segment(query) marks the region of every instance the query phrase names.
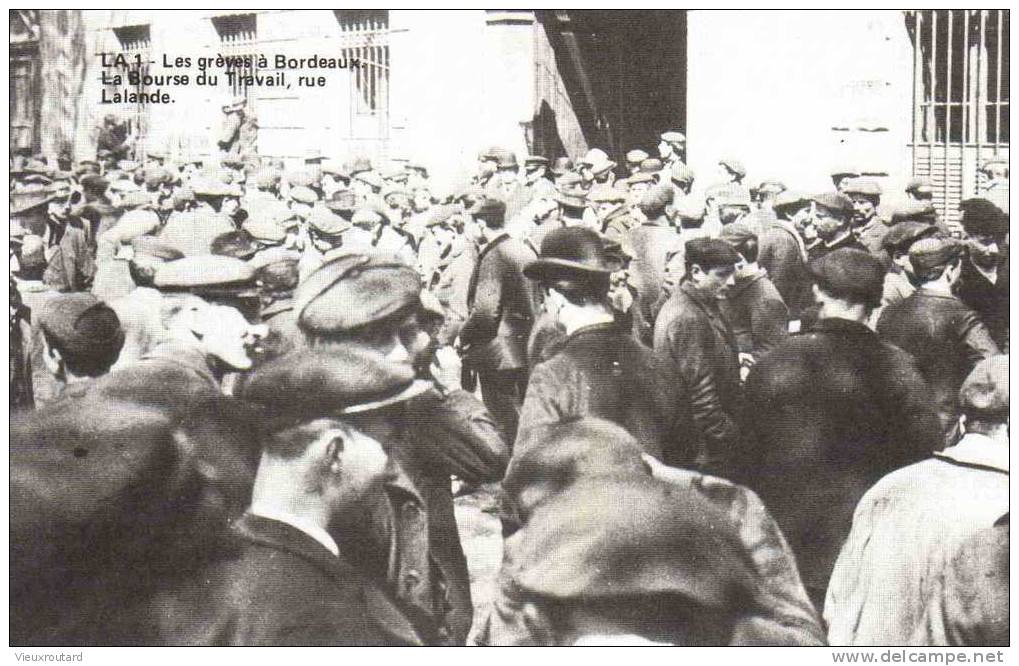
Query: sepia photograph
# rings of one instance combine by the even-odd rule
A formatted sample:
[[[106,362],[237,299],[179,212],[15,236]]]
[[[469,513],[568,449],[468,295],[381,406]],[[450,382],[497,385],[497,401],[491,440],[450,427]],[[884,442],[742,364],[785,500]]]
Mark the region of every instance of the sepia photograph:
[[[13,661],[137,662],[152,653],[212,664],[241,654],[166,647],[584,646],[815,647],[770,654],[775,663],[1004,663],[1009,652],[1009,251],[1010,13],[1008,9],[494,9],[9,9],[9,654]],[[752,664],[758,652],[709,650],[694,657]],[[673,663],[675,653],[640,652]]]

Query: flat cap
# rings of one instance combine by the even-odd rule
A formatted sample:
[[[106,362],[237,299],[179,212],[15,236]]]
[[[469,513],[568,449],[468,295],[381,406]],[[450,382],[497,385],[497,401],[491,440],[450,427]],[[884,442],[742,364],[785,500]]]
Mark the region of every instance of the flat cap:
[[[81,178],[80,184],[86,194],[95,197],[101,196],[109,188],[110,184],[108,180],[97,174],[89,174]]]
[[[372,170],[372,163],[370,159],[366,157],[357,157],[352,160],[348,169],[347,170],[352,177],[357,175],[358,173],[370,171]]]
[[[651,188],[644,192],[638,204],[641,211],[649,218],[654,219],[665,213],[668,206],[672,204],[674,200],[674,192],[671,187],[664,185],[659,185]]]
[[[210,250],[212,255],[231,257],[242,259],[248,259],[258,251],[260,247],[251,234],[242,229],[227,232],[218,236],[211,241]]]
[[[805,206],[810,204],[811,200],[810,196],[803,193],[789,190],[785,190],[777,195],[772,204],[773,211],[779,212],[785,209],[790,209],[797,210]]]
[[[651,156],[645,151],[641,149],[634,149],[627,152],[625,158],[628,164],[638,165]]]
[[[60,347],[70,353],[77,354],[86,354],[118,351],[123,346],[124,336],[119,319],[113,310],[90,293],[78,292],[54,295],[37,309],[37,320],[41,329]]]
[[[384,186],[381,192],[381,195],[384,201],[391,196],[399,196],[408,197],[411,195],[408,191],[402,184],[395,182],[387,182]]]
[[[723,240],[705,237],[692,239],[685,243],[685,254],[686,262],[690,265],[696,264],[704,270],[720,267],[732,267],[739,261],[739,257],[730,245]]]
[[[749,225],[742,221],[738,221],[730,224],[724,225],[719,235],[719,239],[727,243],[738,252],[741,250],[748,241],[757,239],[757,235]]]
[[[392,315],[398,311],[420,304],[421,281],[415,270],[390,256],[375,254],[346,254],[326,262],[307,277],[300,285],[295,296],[294,309],[298,317],[298,324],[305,332],[323,335],[335,335],[349,332]]]
[[[915,220],[906,220],[893,224],[882,240],[882,247],[891,252],[906,250],[915,242],[920,239],[938,233],[937,227],[931,224]]]
[[[560,176],[573,170],[573,164],[571,158],[561,156],[554,159],[549,170],[556,176]]]
[[[314,204],[318,199],[317,195],[311,188],[302,186],[295,186],[290,189],[289,194],[290,199],[297,202],[310,205]]]
[[[405,168],[401,165],[392,165],[386,169],[381,175],[384,180],[399,183],[406,183],[408,176],[408,174]]]
[[[123,193],[120,203],[120,207],[127,209],[136,209],[145,206],[151,206],[153,202],[151,194],[141,190],[136,190]]]
[[[500,149],[496,154],[496,158],[497,168],[504,169],[517,168],[518,164],[516,154],[511,151],[503,149]]]
[[[996,205],[988,199],[981,197],[976,197],[964,200],[960,204],[960,209],[962,213],[961,223],[967,234],[974,235],[985,235],[1000,236],[1008,233],[1008,216]]]
[[[673,182],[683,184],[689,184],[694,182],[695,175],[693,170],[683,162],[677,162],[672,165],[670,172],[670,178]]]
[[[857,168],[843,165],[833,168],[830,174],[831,178],[842,177],[859,177],[861,174]]]
[[[233,257],[213,255],[189,256],[162,264],[157,268],[154,279],[155,286],[162,289],[194,291],[198,293],[205,289],[249,285],[253,279],[254,271],[246,262]]]
[[[320,234],[328,236],[334,236],[342,233],[347,230],[352,226],[351,222],[329,211],[316,208],[312,212],[308,218],[308,222],[309,226]]]
[[[148,188],[153,189],[173,181],[173,175],[166,169],[157,165],[151,165],[145,169],[144,174],[145,184]]]
[[[657,158],[649,158],[643,161],[642,161],[639,167],[640,171],[652,173],[660,172],[664,167],[663,162]]]
[[[525,157],[524,164],[526,168],[530,167],[547,166],[549,165],[548,159],[543,156],[537,155],[529,155]]]
[[[661,134],[660,137],[663,141],[670,143],[685,143],[686,139],[685,135],[678,131],[667,131]]]
[[[457,207],[453,205],[439,205],[432,207],[425,219],[424,223],[427,228],[435,226],[448,226],[451,220],[457,212]]]
[[[937,212],[933,203],[929,201],[918,202],[916,201],[909,201],[903,203],[892,210],[890,216],[891,221],[895,223],[910,220],[924,222],[933,222],[937,216]]]
[[[934,269],[948,265],[961,256],[963,251],[963,245],[956,239],[936,237],[918,239],[909,249],[909,259],[916,275],[920,277],[925,277]]]
[[[280,183],[282,175],[280,171],[272,167],[263,167],[256,172],[254,180],[257,188],[264,189],[268,189],[273,187]]]
[[[193,192],[195,196],[206,196],[239,197],[241,193],[240,189],[233,185],[208,177],[193,178],[190,183],[190,188]]]
[[[629,185],[640,183],[653,183],[655,180],[653,174],[647,172],[639,171],[626,178],[626,183]]]
[[[364,182],[376,190],[381,190],[383,183],[381,178],[375,171],[360,171],[352,175],[352,179]]]
[[[109,183],[109,189],[112,191],[121,193],[138,191],[140,188],[133,180],[121,178],[114,180]]]
[[[194,202],[196,199],[193,189],[189,186],[183,186],[172,194],[172,199],[175,206],[179,206],[185,204]]]
[[[746,170],[741,161],[730,157],[721,159],[718,163],[730,171],[742,177],[746,176]]]
[[[117,243],[127,243],[139,236],[150,234],[160,227],[160,221],[158,215],[152,210],[131,210],[124,213],[116,224],[108,233],[108,238]]]
[[[594,203],[622,203],[626,201],[627,197],[626,193],[614,187],[607,185],[600,185],[593,188],[587,198]]]
[[[300,256],[298,252],[277,247],[268,249],[257,254],[248,262],[255,270],[255,279],[260,291],[271,294],[282,292],[292,292],[297,286],[299,282],[299,266]]]
[[[185,255],[178,249],[154,236],[144,235],[135,237],[131,240],[131,244],[135,258],[144,256],[159,259],[165,261],[174,261],[183,258]]]
[[[843,193],[847,195],[860,195],[872,197],[879,197],[883,194],[880,186],[876,181],[866,178],[853,178],[843,190]]]
[[[502,200],[486,196],[477,202],[470,210],[471,214],[475,217],[487,221],[500,221],[504,219],[506,211],[506,204]]]
[[[706,208],[703,200],[690,197],[685,197],[680,201],[675,203],[673,207],[674,215],[681,220],[691,220],[689,221],[703,220],[706,214]]]
[[[344,180],[349,182],[350,178],[350,174],[349,173],[342,163],[337,160],[325,160],[321,166],[321,173],[339,177]]]
[[[1009,357],[1005,355],[995,355],[978,362],[962,384],[959,395],[961,410],[970,418],[989,418],[995,420],[1006,420],[1009,415]]]
[[[244,400],[263,406],[269,416],[291,423],[321,417],[324,412],[337,415],[371,411],[407,400],[428,390],[432,383],[416,379],[413,368],[410,364],[391,361],[379,353],[362,347],[352,346],[330,350],[328,353],[302,349],[272,360],[255,370],[246,384],[243,393]]]
[[[923,177],[912,177],[907,182],[904,191],[910,193],[924,194],[928,195],[933,193],[933,183],[929,178]]]
[[[124,159],[125,160],[119,160],[116,165],[118,170],[126,172],[133,172],[142,166],[136,161]]]
[[[312,171],[305,169],[299,169],[287,174],[287,182],[292,187],[301,187],[308,188],[315,184],[317,179]]]
[[[810,272],[818,282],[818,286],[834,296],[841,298],[848,298],[871,307],[876,307],[880,304],[886,270],[880,261],[868,252],[849,248],[841,248],[828,253],[816,259],[809,264]]]
[[[824,192],[810,196],[810,200],[818,205],[822,206],[830,211],[842,214],[848,216],[853,213],[853,205],[851,200],[843,194],[836,192]]]
[[[356,225],[376,225],[383,222],[384,216],[379,212],[371,208],[363,207],[356,210],[351,217],[351,222]]]
[[[357,207],[357,194],[348,190],[340,190],[333,193],[329,199],[325,203],[326,207],[335,212],[353,212]]]

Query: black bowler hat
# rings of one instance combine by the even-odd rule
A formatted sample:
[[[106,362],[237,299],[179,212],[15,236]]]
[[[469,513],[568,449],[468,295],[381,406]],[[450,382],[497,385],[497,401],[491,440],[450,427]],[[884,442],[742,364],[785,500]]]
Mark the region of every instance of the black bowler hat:
[[[623,263],[620,258],[609,253],[601,237],[593,230],[583,227],[574,226],[557,229],[548,234],[541,244],[541,252],[539,258],[525,267],[524,273],[528,278],[539,281],[557,280],[565,276],[586,277],[604,276],[623,268]]]

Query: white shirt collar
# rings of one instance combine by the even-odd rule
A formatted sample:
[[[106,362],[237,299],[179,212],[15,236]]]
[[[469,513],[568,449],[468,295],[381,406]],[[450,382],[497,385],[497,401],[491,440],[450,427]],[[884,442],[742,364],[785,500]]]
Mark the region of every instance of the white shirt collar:
[[[314,539],[327,549],[335,556],[339,557],[339,548],[335,541],[326,530],[306,519],[269,507],[253,505],[249,508],[248,513],[269,519],[285,523],[306,534]]]
[[[1009,473],[1009,448],[984,435],[977,433],[967,433],[957,444],[934,455],[966,464],[975,464],[993,468]]]

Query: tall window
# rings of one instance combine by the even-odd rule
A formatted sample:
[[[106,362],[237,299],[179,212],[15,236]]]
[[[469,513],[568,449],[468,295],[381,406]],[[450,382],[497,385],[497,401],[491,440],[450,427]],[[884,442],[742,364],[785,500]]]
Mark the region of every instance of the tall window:
[[[39,148],[39,114],[40,106],[39,83],[39,37],[38,10],[10,10],[9,103],[10,150],[23,149],[34,151]]]
[[[959,200],[977,193],[977,167],[992,156],[1007,156],[1010,138],[1009,36],[1010,20],[1009,10],[920,10],[906,12],[906,22],[914,47],[913,161],[914,173],[932,178],[936,189],[936,200],[943,215],[954,219],[958,216],[957,205]]]
[[[224,71],[237,73],[238,77],[228,77],[233,79],[232,84],[228,82],[232,96],[244,96],[248,101],[250,106],[249,88],[239,77],[254,76],[256,72],[254,57],[258,54],[255,46],[257,39],[257,15],[253,13],[221,16],[212,18],[212,22],[220,38],[220,53],[225,56],[248,56],[252,58],[249,67],[238,61],[231,61]]]
[[[363,116],[388,116],[389,68],[389,48],[388,41],[389,19],[388,10],[334,10],[340,30],[341,54],[350,61],[358,60],[361,66],[351,68],[353,114]]]
[[[122,75],[124,79],[123,86],[112,85],[110,92],[118,92],[125,88],[139,94],[147,92],[147,88],[144,84],[142,78],[150,72],[148,61],[150,57],[151,37],[149,24],[117,27],[113,29],[120,49],[125,54],[128,64],[128,71],[140,75],[135,85],[130,85],[126,70]],[[136,103],[126,103],[120,106],[127,112],[125,118],[129,122],[131,132],[139,137],[144,137],[147,133],[146,110],[146,104],[140,102]],[[136,61],[135,55],[140,56],[141,63]]]

